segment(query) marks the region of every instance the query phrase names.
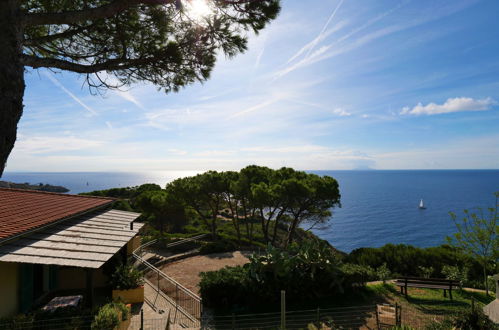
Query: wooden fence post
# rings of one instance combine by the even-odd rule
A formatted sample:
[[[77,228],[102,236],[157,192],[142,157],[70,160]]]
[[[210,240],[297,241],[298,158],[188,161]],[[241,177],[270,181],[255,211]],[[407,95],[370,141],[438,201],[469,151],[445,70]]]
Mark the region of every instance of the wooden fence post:
[[[395,305],[395,312],[396,324],[397,326],[401,326],[401,311],[400,307],[397,302]]]
[[[285,330],[286,328],[286,313],[285,294],[285,290],[281,290],[281,330]]]

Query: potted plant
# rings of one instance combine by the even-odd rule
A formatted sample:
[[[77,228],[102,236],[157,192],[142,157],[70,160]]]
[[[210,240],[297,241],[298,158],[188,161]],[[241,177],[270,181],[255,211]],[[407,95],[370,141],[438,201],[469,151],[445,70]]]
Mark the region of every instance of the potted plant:
[[[111,329],[120,330],[128,329],[131,321],[130,314],[131,308],[130,304],[126,305],[120,302],[111,302],[101,307],[98,311],[94,318],[94,320],[91,325],[91,330],[107,330]]]
[[[135,268],[130,264],[122,264],[117,266],[115,271],[111,277],[111,282],[113,290],[112,295],[113,300],[120,300],[125,303],[129,304],[134,303],[140,303],[144,302],[144,286],[143,273]]]

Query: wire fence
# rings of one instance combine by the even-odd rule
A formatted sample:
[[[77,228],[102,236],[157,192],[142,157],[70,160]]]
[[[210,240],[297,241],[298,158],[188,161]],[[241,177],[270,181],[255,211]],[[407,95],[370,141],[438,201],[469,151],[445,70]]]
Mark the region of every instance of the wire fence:
[[[448,302],[431,306],[405,305],[374,305],[328,308],[324,309],[315,309],[292,311],[287,311],[283,314],[279,312],[251,314],[237,314],[209,317],[205,315],[199,320],[192,321],[192,316],[188,317],[181,312],[181,308],[169,310],[167,316],[162,318],[153,318],[131,319],[120,326],[119,330],[129,329],[156,330],[174,329],[173,323],[179,328],[195,328],[208,330],[217,329],[223,330],[228,329],[309,329],[311,324],[320,329],[389,329],[394,326],[399,325],[409,326],[413,329],[426,329],[437,324],[469,307],[459,303]],[[5,323],[0,323],[0,329],[38,330],[61,329],[82,330],[91,329],[91,324],[94,316],[88,315],[75,317],[52,319],[34,319],[27,321],[22,319]],[[391,318],[389,314],[380,315],[380,306],[386,309],[391,307],[395,312]],[[476,303],[474,308],[484,308],[481,304]],[[397,310],[401,313],[399,318]]]
[[[2,330],[6,329],[33,330],[48,330],[55,329],[53,330],[66,329],[91,329],[91,325],[94,319],[94,315],[80,315],[75,317],[55,318],[43,318],[45,319],[33,318],[28,320],[24,318],[13,319],[7,322],[0,323],[0,329]]]
[[[447,302],[430,306],[388,304],[344,307],[290,311],[285,311],[284,324],[284,329],[306,329],[312,324],[319,329],[389,329],[397,325],[408,326],[412,329],[426,329],[431,326],[441,323],[444,319],[453,317],[468,307],[461,302]],[[203,317],[201,329],[283,329],[283,314],[279,312],[273,313],[247,314],[236,314],[220,316]],[[391,307],[393,311],[392,315],[380,313],[380,307]],[[474,308],[484,308],[478,302]]]
[[[231,315],[223,316],[217,316],[210,319],[203,319],[203,329],[280,329],[283,325],[283,321],[285,329],[306,329],[310,323],[318,326],[322,325],[334,328],[356,329],[368,324],[372,325],[372,329],[376,328],[375,314],[376,310],[376,305],[370,305],[368,306],[362,306],[322,309],[316,309],[285,312],[285,319],[280,312],[271,313]]]

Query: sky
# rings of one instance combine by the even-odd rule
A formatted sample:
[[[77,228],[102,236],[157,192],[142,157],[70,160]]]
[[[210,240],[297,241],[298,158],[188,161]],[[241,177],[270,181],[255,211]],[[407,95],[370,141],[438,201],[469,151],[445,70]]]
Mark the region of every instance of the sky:
[[[249,50],[231,59],[220,56],[209,81],[189,86],[177,93],[167,95],[152,85],[137,84],[123,91],[109,91],[103,96],[91,94],[82,77],[74,73],[43,70],[27,70],[26,75],[25,110],[19,125],[18,138],[5,171],[142,171],[236,169],[252,164],[274,167],[288,166],[305,170],[361,169],[499,169],[499,1],[493,0],[309,0],[283,0],[281,15],[258,35],[250,35]]]

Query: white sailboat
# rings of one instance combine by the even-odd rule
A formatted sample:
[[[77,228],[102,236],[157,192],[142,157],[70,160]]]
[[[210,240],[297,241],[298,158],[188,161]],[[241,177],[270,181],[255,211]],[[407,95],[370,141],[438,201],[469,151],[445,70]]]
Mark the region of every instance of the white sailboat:
[[[421,199],[419,205],[419,209],[426,209],[425,205],[424,207],[423,199]]]

